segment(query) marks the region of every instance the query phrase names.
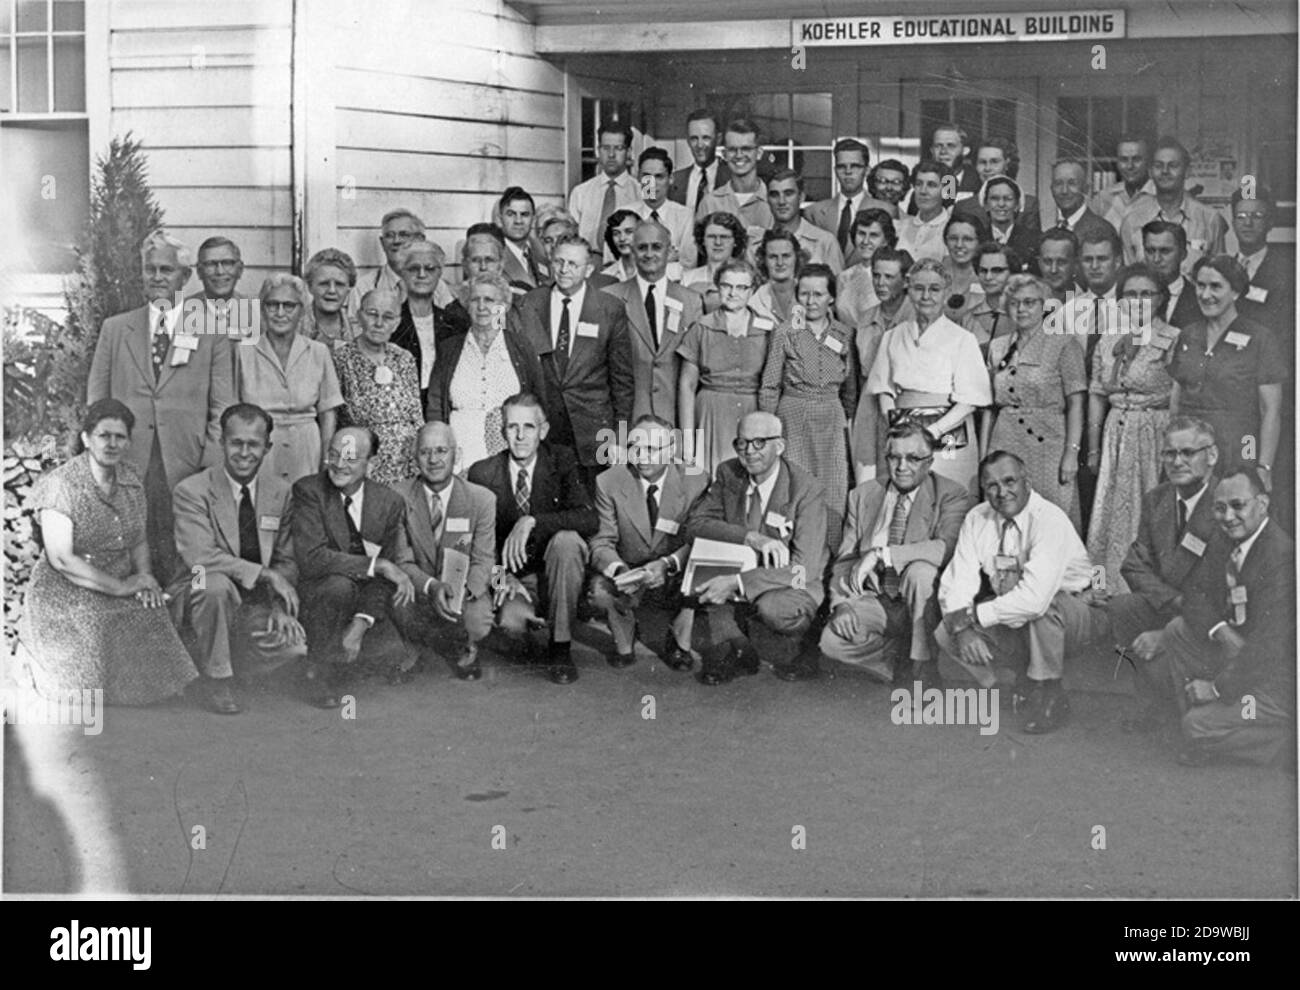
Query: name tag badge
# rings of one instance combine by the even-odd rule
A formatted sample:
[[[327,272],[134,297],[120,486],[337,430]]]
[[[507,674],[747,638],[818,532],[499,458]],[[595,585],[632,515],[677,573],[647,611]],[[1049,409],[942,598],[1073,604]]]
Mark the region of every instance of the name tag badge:
[[[1009,571],[1019,567],[1019,561],[1016,556],[1008,555],[995,555],[995,569],[998,571]]]
[[[192,351],[197,349],[199,344],[199,339],[197,335],[192,335],[176,334],[173,338],[172,345],[175,349],[180,350]],[[221,317],[224,318],[226,314],[222,312]]]
[[[768,512],[765,521],[766,525],[779,529],[784,529],[788,524],[786,517],[779,513],[775,512]]]
[[[1207,243],[1205,239],[1189,239],[1188,244],[1190,250],[1203,253],[1206,249]]]
[[[752,326],[756,329],[760,330],[769,331],[774,328],[774,320],[764,317],[755,317],[752,322]]]
[[[278,531],[280,527],[280,517],[268,515],[264,515],[260,517],[259,528],[263,530],[274,531]]]
[[[666,309],[675,312],[679,316],[683,309],[683,305],[680,300],[675,299],[671,297],[664,298],[664,305]]]
[[[511,290],[513,294],[518,295],[525,295],[529,290],[524,287],[516,285],[511,285]]]
[[[381,545],[365,539],[363,538],[363,543],[366,555],[370,557],[377,557],[380,553],[382,548]]]
[[[580,321],[577,326],[577,336],[582,337],[597,338],[599,334],[599,328],[597,324],[589,322]]]
[[[1185,532],[1182,540],[1180,546],[1186,549],[1194,555],[1198,557],[1202,556],[1207,546],[1206,542],[1198,537],[1193,532]]]
[[[1248,289],[1246,297],[1250,301],[1262,304],[1267,303],[1268,294],[1268,290],[1263,287],[1251,285]]]
[[[1230,331],[1224,336],[1224,341],[1240,350],[1247,346],[1250,341],[1250,335],[1245,334],[1235,331]]]
[[[451,517],[446,520],[445,527],[445,532],[454,533],[458,533],[469,532],[469,522],[468,518],[458,517]]]
[[[823,343],[830,349],[837,354],[843,354],[843,343],[837,338],[832,336],[828,333],[823,339]]]
[[[1172,345],[1174,338],[1166,336],[1151,336],[1150,345],[1157,350],[1162,351],[1168,351]]]
[[[1245,605],[1247,602],[1247,588],[1242,585],[1237,585],[1231,589],[1229,597],[1232,604],[1237,605]]]
[[[655,531],[662,532],[668,535],[676,535],[679,530],[679,522],[664,517],[660,517],[657,521],[655,527]]]
[[[681,318],[681,314],[680,310],[675,311],[669,310],[666,313],[666,330],[673,333],[679,332]]]
[[[187,365],[190,357],[191,351],[186,349],[173,348],[170,365],[174,367]]]

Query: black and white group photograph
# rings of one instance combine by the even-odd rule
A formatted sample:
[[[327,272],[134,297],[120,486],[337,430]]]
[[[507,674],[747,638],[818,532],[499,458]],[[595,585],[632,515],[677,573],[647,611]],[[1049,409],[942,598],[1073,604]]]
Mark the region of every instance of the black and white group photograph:
[[[4,620],[1,892],[6,898],[1128,901],[1092,946],[1103,961],[1249,963],[1252,942],[1220,912],[1195,912],[1213,946],[1150,901],[1295,901],[1297,874],[1296,368],[1297,4],[1291,0],[1127,0],[1091,8],[1055,0],[0,0],[0,301],[3,318]],[[73,913],[29,951],[49,960],[149,959],[149,939],[116,943]]]

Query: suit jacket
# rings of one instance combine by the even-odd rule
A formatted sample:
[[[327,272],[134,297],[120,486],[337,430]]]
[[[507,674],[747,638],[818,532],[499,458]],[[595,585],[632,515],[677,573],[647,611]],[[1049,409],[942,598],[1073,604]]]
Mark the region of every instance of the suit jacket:
[[[825,488],[819,480],[785,458],[781,458],[776,482],[765,510],[761,532],[786,544],[790,551],[790,565],[780,568],[760,567],[743,573],[741,583],[746,600],[753,602],[767,591],[789,589],[806,581],[805,590],[819,605],[824,596],[823,581],[828,554],[827,539],[827,498]],[[693,539],[699,537],[738,544],[743,542],[748,531],[745,524],[750,477],[736,457],[718,464],[715,478],[688,518],[687,537]],[[788,524],[784,532],[780,523]]]
[[[951,558],[964,517],[976,500],[961,486],[931,471],[914,492],[902,544],[889,547],[894,570],[900,573],[914,560],[926,561],[941,571]],[[872,479],[858,486],[850,493],[845,526],[831,576],[831,596],[833,605],[853,597],[846,581],[861,558],[872,546],[872,539],[888,489],[889,478]]]
[[[529,250],[536,273],[530,272],[515,255],[513,251],[507,248],[504,253],[503,274],[513,287],[518,286],[530,289],[542,284],[549,277],[549,271],[544,263],[544,254],[535,243],[535,238],[529,237]]]
[[[434,322],[435,370],[439,362],[439,352],[444,341],[458,334],[468,331],[470,324],[469,315],[458,301],[454,300],[443,309],[435,305],[433,309]],[[408,301],[403,300],[401,307],[401,317],[398,325],[390,339],[392,343],[405,349],[415,358],[417,377],[422,367],[422,349]],[[420,390],[421,407],[426,408],[429,389]],[[436,370],[430,376],[431,383]]]
[[[655,346],[637,279],[633,278],[602,290],[623,302],[631,330],[630,334],[635,392],[629,428],[642,414],[653,413],[676,427],[677,417],[676,402],[678,373],[681,360],[676,351],[687,329],[701,318],[703,310],[703,297],[693,290],[672,282],[667,282],[667,299],[664,304],[664,325],[659,328],[659,347]]]
[[[1177,300],[1173,311],[1165,322],[1181,330],[1203,319],[1203,315],[1197,302],[1195,286],[1189,277],[1184,276],[1184,286]]]
[[[672,181],[668,198],[682,205],[689,205],[693,210],[695,201],[695,191],[687,189],[694,164],[692,160],[692,166],[675,171],[672,176]],[[717,156],[718,165],[712,189],[716,189],[729,181],[731,175],[729,167],[723,157]]]
[[[1098,235],[1103,236],[1117,236],[1115,229],[1106,221],[1086,206],[1084,212],[1074,226],[1073,232],[1081,245],[1090,236]]]
[[[555,442],[568,442],[564,427],[571,429],[573,445],[582,466],[593,466],[599,463],[598,454],[602,442],[613,438],[601,431],[617,431],[619,422],[630,420],[635,388],[632,353],[626,310],[620,301],[588,283],[581,311],[571,323],[571,351],[563,374],[556,363],[551,322],[551,288],[540,288],[528,293],[520,303],[520,324],[523,333],[540,359],[547,394],[543,397]],[[582,324],[594,327],[594,336],[583,333]]]
[[[598,521],[596,512],[572,451],[565,447],[555,447],[543,442],[538,448],[530,492],[530,510],[536,521],[526,548],[528,562],[522,574],[541,570],[546,547],[556,532],[570,530],[587,539],[595,533]],[[467,476],[469,481],[490,491],[496,499],[496,529],[495,552],[498,557],[503,544],[521,515],[514,493],[514,475],[510,468],[508,450],[471,465]]]
[[[1165,482],[1144,493],[1141,500],[1139,531],[1121,566],[1120,573],[1132,592],[1141,596],[1158,612],[1169,610],[1204,557],[1183,546],[1177,536],[1177,490],[1171,483]],[[1199,498],[1185,530],[1207,545],[1220,534],[1212,513],[1213,491],[1218,479],[1212,476],[1203,495]]]
[[[1226,704],[1237,704],[1243,695],[1262,690],[1293,712],[1296,668],[1295,629],[1295,544],[1273,519],[1268,521],[1250,550],[1240,574],[1240,585],[1246,587],[1246,622],[1234,628],[1246,640],[1242,651],[1215,676],[1215,685]],[[1228,605],[1227,562],[1234,545],[1220,534],[1207,550],[1205,560],[1194,576],[1183,606],[1183,617],[1192,636],[1203,641],[1213,626],[1233,615]]]
[[[183,319],[178,322],[156,382],[152,366],[152,332],[148,305],[111,317],[104,322],[95,347],[87,387],[87,405],[109,396],[124,403],[136,417],[132,440],[125,458],[145,477],[156,432],[169,488],[221,459],[219,415],[235,401],[233,344],[226,334],[201,334],[187,338],[196,344],[193,349],[177,348],[177,340],[186,338]],[[183,364],[174,363],[184,353],[190,354]]]
[[[838,237],[841,207],[839,197],[835,196],[828,199],[814,202],[804,208],[803,212],[805,217],[816,226]],[[893,204],[873,198],[869,193],[865,193],[859,205],[858,212],[870,209],[880,209],[893,216],[898,212]],[[853,246],[851,240],[848,247],[851,252]]]
[[[664,556],[672,556],[683,566],[690,548],[685,526],[687,518],[708,487],[709,479],[704,471],[688,473],[681,464],[670,464],[658,483],[658,525],[652,529],[639,475],[628,465],[615,465],[596,478],[596,508],[599,519],[599,529],[589,542],[592,566],[604,574],[620,563],[635,567]]]
[[[302,581],[313,581],[335,574],[358,580],[366,578],[370,567],[370,557],[349,553],[349,532],[341,494],[323,472],[300,478],[293,486],[292,527],[294,552]],[[406,536],[405,519],[406,505],[402,496],[386,486],[368,479],[364,484],[360,532],[364,540],[380,545],[379,556],[401,566],[415,582],[423,577],[417,568]]]
[[[428,578],[441,579],[444,550],[450,548],[464,552],[470,559],[466,583],[466,598],[476,599],[486,595],[495,558],[495,498],[492,491],[453,476],[439,539],[435,542],[426,488],[420,478],[404,480],[394,489],[406,503],[405,526],[407,541],[412,551],[415,566],[423,576],[416,584],[417,591],[425,588]]]
[[[286,483],[272,476],[262,476],[257,480],[254,510],[257,523],[260,564],[244,560],[240,555],[238,506],[223,465],[215,465],[180,482],[173,492],[174,529],[178,551],[187,568],[202,567],[208,572],[223,574],[247,590],[252,590],[263,566],[278,571],[292,583],[297,583],[298,569],[293,551],[292,534],[291,489]]]
[[[438,357],[431,375],[425,410],[426,421],[449,422],[452,409],[450,386],[468,337],[469,332],[461,332],[438,343]],[[508,356],[520,383],[519,391],[535,394],[545,404],[545,384],[539,358],[518,330],[508,324],[503,333]]]
[[[1295,332],[1295,245],[1273,243],[1268,245],[1267,252],[1250,284],[1250,289],[1237,300],[1237,308],[1241,314],[1273,328],[1283,341],[1291,341]],[[1258,296],[1262,294],[1264,299],[1250,299],[1251,294]]]

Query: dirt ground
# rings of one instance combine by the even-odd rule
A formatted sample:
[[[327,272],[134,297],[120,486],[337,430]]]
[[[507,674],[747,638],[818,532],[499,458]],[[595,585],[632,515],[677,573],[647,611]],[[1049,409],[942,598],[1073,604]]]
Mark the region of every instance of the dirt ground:
[[[976,727],[894,725],[888,688],[838,664],[815,683],[785,684],[765,671],[713,689],[668,669],[640,646],[637,665],[617,672],[604,663],[605,634],[587,627],[574,651],[582,677],[568,688],[485,650],[485,679],[461,684],[443,668],[397,688],[374,679],[357,685],[355,720],[304,705],[282,671],[244,693],[247,711],[237,718],[211,715],[181,701],[146,709],[109,709],[103,733],[91,737],[75,727],[5,726],[3,883],[7,892],[125,891],[150,894],[555,896],[1198,897],[1295,897],[1297,892],[1295,772],[1234,766],[1187,769],[1173,763],[1174,740],[1124,735],[1118,723],[1131,709],[1127,683],[1101,657],[1073,666],[1071,725],[1048,736],[1023,736],[1006,706],[996,735],[981,735]]]

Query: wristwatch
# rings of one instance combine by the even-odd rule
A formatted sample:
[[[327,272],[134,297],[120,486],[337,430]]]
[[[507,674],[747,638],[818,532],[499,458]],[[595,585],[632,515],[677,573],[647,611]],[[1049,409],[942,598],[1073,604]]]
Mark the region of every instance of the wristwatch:
[[[661,558],[665,563],[666,569],[666,576],[670,577],[675,576],[679,573],[680,569],[679,563],[674,556],[669,555]]]

